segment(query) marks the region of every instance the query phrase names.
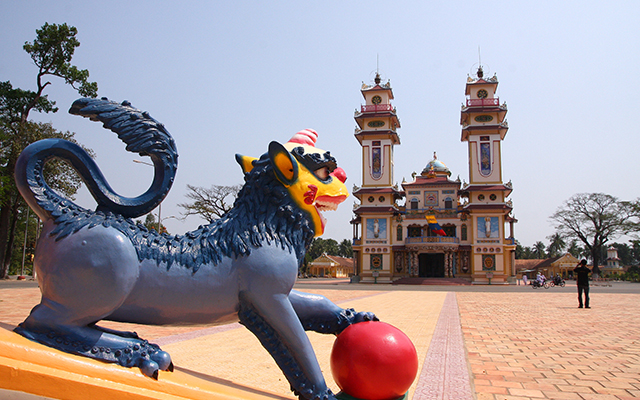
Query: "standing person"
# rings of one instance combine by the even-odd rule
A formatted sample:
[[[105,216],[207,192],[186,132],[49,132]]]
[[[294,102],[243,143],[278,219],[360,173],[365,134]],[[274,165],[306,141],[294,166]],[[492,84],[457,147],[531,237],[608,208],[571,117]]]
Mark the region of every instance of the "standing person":
[[[591,271],[586,265],[587,261],[583,258],[574,270],[577,275],[577,284],[578,292],[579,308],[583,308],[583,304],[582,293],[584,292],[584,308],[590,308],[589,301],[589,276],[588,276]]]
[[[526,274],[523,274],[522,279],[523,282],[525,286],[528,284],[528,278]]]

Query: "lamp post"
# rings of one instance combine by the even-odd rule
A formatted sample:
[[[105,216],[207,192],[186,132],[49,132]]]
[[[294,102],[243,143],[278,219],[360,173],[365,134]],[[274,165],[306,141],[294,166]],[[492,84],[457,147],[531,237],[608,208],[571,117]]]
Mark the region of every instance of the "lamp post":
[[[21,273],[21,277],[24,277],[24,270],[26,251],[27,237],[28,233],[29,213],[30,209],[28,205],[27,207],[26,219],[25,224],[25,230],[23,247],[22,262]]]
[[[157,232],[160,233],[161,233],[161,220],[162,222],[161,213],[161,205],[162,203],[161,202],[158,206],[158,215]],[[151,163],[135,159],[131,161],[135,162],[134,163],[142,164],[153,167],[155,166]]]

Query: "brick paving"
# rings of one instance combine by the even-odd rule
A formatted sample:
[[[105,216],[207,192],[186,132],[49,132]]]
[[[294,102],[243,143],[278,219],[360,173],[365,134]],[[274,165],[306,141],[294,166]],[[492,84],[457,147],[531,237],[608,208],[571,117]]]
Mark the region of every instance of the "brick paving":
[[[462,327],[476,394],[478,400],[570,399],[583,400],[628,400],[640,398],[640,295],[599,293],[591,292],[592,309],[578,309],[575,293],[511,293],[457,293]]]
[[[577,309],[577,293],[568,290],[537,292],[530,289],[485,292],[452,288],[433,290],[397,290],[389,285],[358,286],[358,290],[349,290],[349,286],[336,288],[326,284],[308,291],[324,295],[342,306],[376,312],[381,319],[403,330],[413,340],[419,355],[419,377],[410,390],[409,398],[434,400],[443,399],[466,399],[459,388],[469,388],[473,398],[480,400],[564,399],[569,400],[628,400],[640,398],[640,294],[612,293],[591,293],[593,309]],[[237,384],[264,389],[293,399],[286,382],[274,362],[247,330],[236,324],[221,326],[157,327],[106,322],[105,326],[136,331],[142,336],[156,341],[172,354],[179,369],[208,375]],[[38,288],[20,288],[19,284],[11,289],[0,289],[0,327],[10,329],[23,320],[40,297]],[[329,356],[333,340],[331,336],[309,333],[328,385],[336,390],[329,367]]]

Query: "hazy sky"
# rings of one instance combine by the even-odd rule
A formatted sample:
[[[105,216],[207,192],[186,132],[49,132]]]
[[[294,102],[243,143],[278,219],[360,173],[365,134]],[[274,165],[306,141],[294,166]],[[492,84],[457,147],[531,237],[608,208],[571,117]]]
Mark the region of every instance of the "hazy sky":
[[[361,185],[361,149],[354,135],[353,112],[364,102],[360,92],[361,82],[372,83],[378,63],[383,80],[390,79],[401,126],[401,145],[395,147],[395,179],[400,183],[431,161],[434,150],[456,177],[468,181],[467,145],[461,141],[460,112],[467,76],[475,71],[480,55],[487,77],[497,73],[499,100],[507,102],[509,130],[503,145],[503,180],[512,180],[516,238],[526,247],[554,233],[549,217],[568,197],[580,192],[604,192],[629,201],[639,197],[638,118],[640,107],[640,1],[415,1],[411,2],[373,1],[108,1],[102,2],[5,0],[0,3],[0,81],[10,80],[14,87],[34,90],[37,70],[22,47],[45,22],[77,26],[80,43],[72,63],[90,71],[90,79],[99,84],[99,96],[118,101],[127,100],[165,124],[175,138],[180,156],[177,179],[162,207],[162,217],[179,216],[187,184],[205,186],[242,184],[242,173],[233,156],[237,153],[258,157],[266,151],[270,140],[285,142],[300,129],[313,128],[319,132],[318,147],[331,151],[348,175],[347,186]],[[52,122],[57,129],[77,132],[77,139],[97,152],[97,162],[113,187],[124,195],[135,196],[145,191],[151,180],[152,168],[132,162],[139,157],[126,152],[117,137],[97,124],[65,112],[79,95],[57,78],[46,91],[62,110],[56,114],[32,115],[35,119]],[[339,240],[352,237],[351,220],[354,197],[350,197],[336,212],[325,213],[329,223],[324,237]],[[206,222],[191,216],[185,223],[172,218],[163,221],[171,233],[181,234]],[[84,207],[94,207],[85,191],[79,201]]]

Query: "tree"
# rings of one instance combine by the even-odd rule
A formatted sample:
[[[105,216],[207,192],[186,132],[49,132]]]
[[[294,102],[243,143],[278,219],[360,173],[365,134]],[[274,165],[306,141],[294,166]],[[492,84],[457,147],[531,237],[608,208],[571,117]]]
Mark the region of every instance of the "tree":
[[[640,264],[640,240],[632,240],[630,241],[631,245],[631,247],[632,265],[636,265]]]
[[[18,193],[11,179],[11,185],[3,185],[3,189],[9,186],[14,190],[9,193],[11,204],[11,208],[16,210],[16,215],[12,215],[7,244],[7,272],[15,273],[18,266],[22,264],[23,252],[30,270],[31,259],[37,235],[39,221],[36,215],[27,211],[27,206]],[[59,160],[53,159],[46,164],[44,170],[45,180],[49,186],[66,197],[73,200],[82,183],[81,179],[70,165]],[[75,134],[71,132],[62,132],[57,130],[49,123],[42,123],[29,121],[26,125],[24,138],[25,142],[29,143],[48,138],[58,138],[70,141],[81,146],[93,158],[95,152],[78,143],[74,138]],[[29,229],[28,240],[29,247],[25,250],[24,228]],[[5,162],[5,148],[0,147],[0,162]],[[13,243],[23,244],[17,248]],[[28,216],[31,222],[25,222]]]
[[[236,198],[242,186],[241,185],[225,186],[214,185],[209,188],[197,187],[198,186],[187,185],[188,191],[185,196],[194,201],[191,203],[181,203],[177,205],[186,211],[181,215],[185,218],[191,215],[197,215],[209,222],[213,220],[218,219],[231,209]]]
[[[145,220],[141,223],[149,230],[153,230],[151,229],[158,231],[158,221],[155,216],[154,214],[150,213],[146,215]],[[168,231],[164,224],[160,223],[160,232],[158,233],[168,233]]]
[[[516,249],[515,253],[516,259],[532,259],[536,258],[534,254],[534,252],[531,248],[531,247],[526,246],[522,246],[516,239]]]
[[[546,249],[546,247],[543,242],[539,241],[534,244],[533,248],[533,252],[535,256],[535,258],[539,259],[543,259],[546,258],[545,247]]]
[[[340,251],[339,246],[337,241],[333,239],[329,239],[315,238],[312,243],[307,252],[312,261],[317,258],[326,253],[328,255],[338,255]]]
[[[345,239],[339,244],[338,252],[338,256],[346,258],[352,258],[353,256],[353,252],[351,240]]]
[[[551,241],[547,249],[548,255],[550,257],[556,257],[560,255],[566,246],[565,242],[561,235],[560,236],[557,232],[547,237]]]
[[[36,31],[36,38],[32,43],[26,42],[23,48],[31,57],[38,70],[36,78],[37,91],[32,91],[13,88],[10,82],[0,82],[0,135],[2,150],[0,168],[0,257],[0,278],[6,277],[10,261],[19,208],[22,202],[17,194],[13,180],[15,165],[18,155],[32,140],[28,132],[33,129],[28,119],[31,111],[44,112],[56,112],[55,102],[48,99],[43,90],[52,83],[45,79],[49,76],[59,77],[84,96],[97,97],[97,84],[88,80],[89,74],[87,70],[81,70],[70,63],[76,48],[81,44],[76,38],[77,28],[65,24],[59,25],[46,23]]]
[[[568,253],[579,259],[582,258],[582,257],[584,253],[584,249],[578,245],[578,241],[574,239],[575,240],[572,240],[567,250]]]
[[[574,195],[549,218],[557,224],[556,229],[557,233],[564,237],[582,242],[590,255],[595,269],[600,263],[601,249],[608,241],[629,231],[633,212],[632,208],[628,202],[619,201],[616,197],[601,193],[584,193]]]

